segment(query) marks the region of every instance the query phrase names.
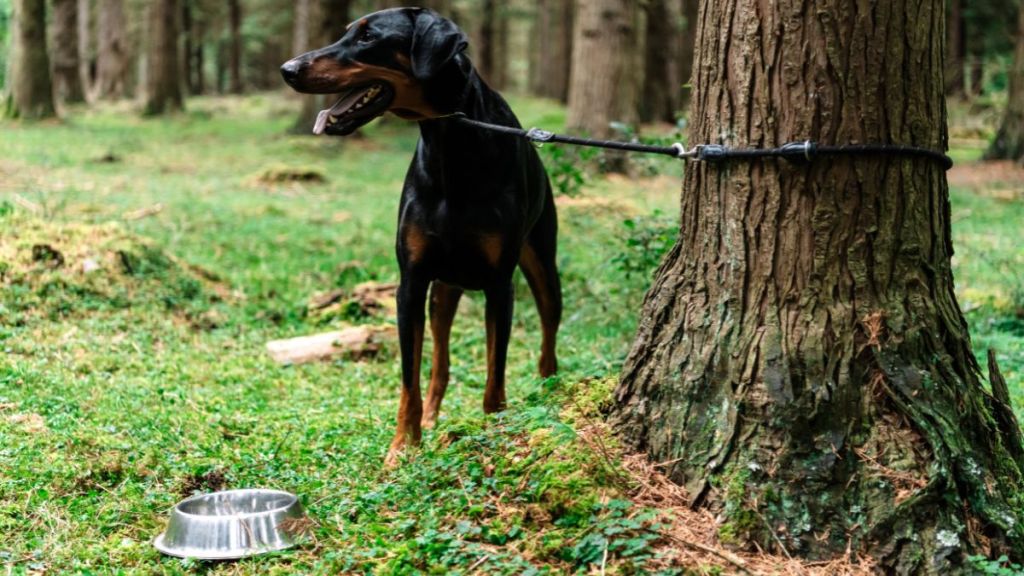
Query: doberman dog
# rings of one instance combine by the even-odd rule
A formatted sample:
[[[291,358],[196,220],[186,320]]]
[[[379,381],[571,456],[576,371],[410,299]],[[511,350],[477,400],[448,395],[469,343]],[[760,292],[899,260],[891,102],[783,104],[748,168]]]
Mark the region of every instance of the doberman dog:
[[[522,138],[480,131],[450,118],[459,111],[470,118],[513,127],[521,126],[505,100],[482,80],[463,51],[469,46],[465,34],[451,21],[428,9],[398,8],[374,12],[350,24],[340,41],[289,60],[281,69],[285,82],[301,93],[342,95],[335,105],[319,114],[313,132],[345,136],[388,111],[402,118],[419,122],[421,136],[404,184],[400,205],[396,248],[401,277],[397,295],[402,387],[397,429],[385,462],[394,465],[406,444],[419,444],[422,428],[435,424],[449,378],[449,335],[463,290],[481,290],[486,295],[487,379],[483,408],[487,414],[502,410],[506,405],[505,368],[513,314],[513,274],[517,265],[523,271],[538,308],[543,331],[539,370],[543,377],[557,372],[555,341],[562,311],[562,297],[556,261],[557,218],[549,179],[535,148]],[[428,287],[430,292],[430,325],[434,343],[431,379],[424,410],[419,377]]]

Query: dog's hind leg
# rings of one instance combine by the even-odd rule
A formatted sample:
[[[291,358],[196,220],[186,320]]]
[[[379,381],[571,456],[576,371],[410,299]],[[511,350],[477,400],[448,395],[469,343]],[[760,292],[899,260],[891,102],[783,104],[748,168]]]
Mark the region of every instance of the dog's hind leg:
[[[538,365],[539,373],[543,378],[557,373],[556,338],[563,308],[560,281],[556,263],[556,251],[557,219],[553,203],[549,192],[548,203],[541,217],[523,247],[519,265],[527,280],[537,306],[542,326],[542,338],[541,355]]]
[[[508,281],[485,291],[486,299],[486,320],[488,373],[483,405],[485,413],[493,413],[504,409],[506,405],[505,382],[505,373],[508,347],[511,331],[514,302],[514,290],[512,282]]]
[[[449,344],[451,328],[463,290],[436,280],[432,283],[430,298],[430,318],[433,343],[433,356],[430,385],[428,391],[422,423],[423,428],[431,428],[436,422],[449,380],[449,369],[450,365]]]
[[[402,387],[396,432],[384,463],[389,467],[397,464],[400,453],[407,444],[418,444],[421,439],[421,421],[423,410],[420,382],[420,370],[424,330],[424,311],[428,282],[403,274],[397,295],[399,339],[401,353]]]

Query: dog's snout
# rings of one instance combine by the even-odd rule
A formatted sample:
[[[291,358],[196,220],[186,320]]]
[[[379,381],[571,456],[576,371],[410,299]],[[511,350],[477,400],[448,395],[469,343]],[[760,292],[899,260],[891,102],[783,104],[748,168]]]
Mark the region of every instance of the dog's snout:
[[[297,59],[292,59],[283,64],[280,69],[283,78],[290,86],[297,80],[303,64]]]

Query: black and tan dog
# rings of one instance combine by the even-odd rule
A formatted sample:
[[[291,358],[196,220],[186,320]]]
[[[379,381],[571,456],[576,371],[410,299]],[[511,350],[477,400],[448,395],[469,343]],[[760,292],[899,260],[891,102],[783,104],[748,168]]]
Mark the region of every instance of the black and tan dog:
[[[448,117],[458,111],[473,119],[519,127],[518,120],[502,97],[484,83],[465,54],[468,39],[454,23],[427,9],[399,8],[374,13],[353,22],[338,42],[292,59],[280,68],[287,83],[300,93],[341,94],[337,103],[320,113],[313,131],[344,136],[388,111],[419,123],[422,135],[405,180],[400,206],[396,251],[401,274],[398,296],[398,319],[403,380],[397,430],[386,461],[393,465],[406,443],[419,443],[422,427],[434,424],[449,380],[449,336],[452,322],[463,290],[481,290],[485,293],[488,371],[483,407],[489,414],[505,407],[505,368],[513,314],[513,274],[517,265],[522,269],[538,306],[544,332],[538,371],[545,377],[556,372],[555,340],[562,309],[560,284],[556,263],[557,218],[547,174],[533,146],[520,138],[477,130]],[[431,380],[424,411],[419,378],[428,287],[430,291],[430,320],[434,346]]]

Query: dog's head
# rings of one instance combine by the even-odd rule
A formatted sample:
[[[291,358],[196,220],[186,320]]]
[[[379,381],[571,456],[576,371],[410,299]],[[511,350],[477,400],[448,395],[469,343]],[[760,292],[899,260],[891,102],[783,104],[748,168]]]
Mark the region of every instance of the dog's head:
[[[447,68],[468,45],[465,34],[451,21],[432,11],[418,8],[397,8],[372,13],[351,23],[340,40],[328,46],[297,56],[283,65],[280,70],[286,82],[298,92],[314,94],[339,94],[339,100],[330,108],[321,112],[313,129],[318,134],[347,135],[389,110],[406,119],[419,120],[438,117],[445,113],[428,93],[432,82]]]

